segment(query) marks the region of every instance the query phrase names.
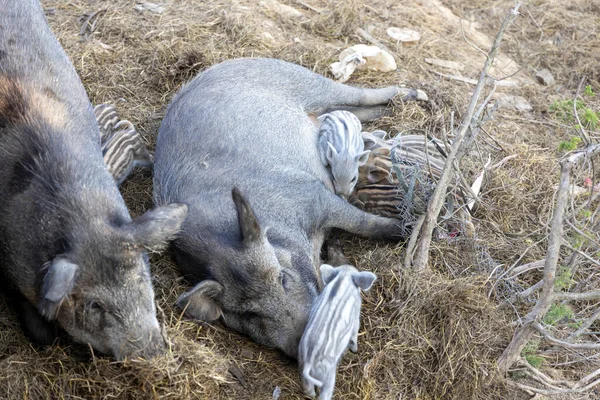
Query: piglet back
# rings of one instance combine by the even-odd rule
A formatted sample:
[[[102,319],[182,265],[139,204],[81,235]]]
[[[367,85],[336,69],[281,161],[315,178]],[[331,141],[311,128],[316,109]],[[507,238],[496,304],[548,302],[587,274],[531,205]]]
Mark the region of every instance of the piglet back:
[[[361,303],[360,292],[353,279],[353,271],[336,271],[334,276],[317,299],[311,311],[310,318],[300,343],[299,358],[304,371],[311,370],[310,375],[313,379],[320,380],[321,369],[335,369],[337,363],[347,348],[350,339],[358,323]],[[345,266],[332,269],[335,270],[343,269]]]

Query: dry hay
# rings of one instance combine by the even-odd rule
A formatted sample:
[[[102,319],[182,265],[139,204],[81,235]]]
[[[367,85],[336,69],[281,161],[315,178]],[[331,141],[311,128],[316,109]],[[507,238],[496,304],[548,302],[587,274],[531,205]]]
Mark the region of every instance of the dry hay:
[[[434,244],[431,273],[399,272],[404,255],[402,247],[344,236],[344,247],[351,261],[363,269],[371,269],[380,276],[372,292],[366,296],[358,354],[347,354],[339,368],[336,397],[345,399],[432,398],[476,399],[510,398],[493,365],[511,336],[506,320],[514,318],[511,310],[499,309],[487,295],[492,281],[487,279],[495,262],[510,265],[527,250],[522,262],[538,260],[546,247],[544,231],[539,224],[548,221],[557,174],[557,143],[573,134],[569,127],[543,119],[549,103],[559,96],[571,96],[580,74],[588,74],[597,86],[597,20],[594,2],[574,1],[567,8],[558,0],[525,6],[502,51],[524,66],[518,77],[525,82],[536,67],[550,66],[562,91],[532,85],[498,92],[523,95],[535,106],[534,115],[548,124],[529,122],[529,115],[501,108],[488,128],[493,140],[483,135],[464,172],[469,180],[480,170],[488,151],[496,161],[511,153],[520,155],[485,179],[481,203],[472,215],[477,227],[476,242],[440,240]],[[429,57],[465,62],[464,75],[475,79],[484,57],[463,40],[461,30],[441,13],[444,9],[472,22],[472,26],[491,37],[511,2],[418,0],[392,3],[384,0],[338,2],[326,0],[283,1],[219,0],[165,0],[165,13],[136,12],[131,1],[45,0],[49,22],[73,61],[94,104],[114,101],[121,116],[131,121],[153,149],[160,121],[170,98],[183,83],[208,66],[230,58],[246,56],[275,57],[298,63],[325,75],[342,48],[364,41],[353,33],[356,27],[372,27],[371,33],[394,51],[400,68],[395,73],[356,72],[349,81],[350,85],[381,86],[398,83],[425,90],[432,101],[428,105],[396,104],[391,115],[365,127],[392,132],[420,132],[441,138],[453,109],[457,126],[473,86],[440,77],[422,58]],[[228,398],[245,399],[270,398],[276,385],[282,389],[282,399],[302,398],[295,362],[222,327],[182,320],[174,301],[187,287],[168,254],[151,256],[156,297],[172,348],[168,354],[149,362],[131,361],[121,364],[91,353],[87,348],[67,343],[45,349],[35,349],[23,336],[8,305],[0,303],[0,398]],[[120,189],[135,216],[152,206],[151,174],[136,172]],[[387,26],[413,27],[422,32],[421,42],[412,48],[398,45],[385,36]],[[101,10],[87,39],[80,42],[81,15]],[[560,46],[548,41],[560,36]]]

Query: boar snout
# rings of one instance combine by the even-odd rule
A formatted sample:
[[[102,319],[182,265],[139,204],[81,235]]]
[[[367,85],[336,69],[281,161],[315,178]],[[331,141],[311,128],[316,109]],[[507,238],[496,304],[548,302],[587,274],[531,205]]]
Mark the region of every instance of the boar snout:
[[[156,328],[148,332],[141,334],[138,339],[128,339],[124,347],[114,355],[116,359],[121,361],[127,359],[125,358],[133,359],[137,358],[150,359],[165,353],[167,348],[165,341],[161,333],[160,329]]]

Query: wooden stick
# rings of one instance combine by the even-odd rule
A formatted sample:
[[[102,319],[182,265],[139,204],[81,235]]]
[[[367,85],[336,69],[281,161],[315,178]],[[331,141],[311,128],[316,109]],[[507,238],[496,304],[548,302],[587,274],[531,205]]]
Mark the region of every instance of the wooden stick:
[[[542,292],[534,308],[524,319],[523,325],[515,331],[513,338],[497,362],[501,372],[506,373],[511,366],[518,360],[524,347],[531,338],[534,332],[534,328],[533,324],[537,323],[548,311],[552,304],[554,297],[554,282],[562,241],[562,230],[563,218],[568,199],[570,183],[570,173],[574,163],[568,160],[561,162],[561,174],[560,181],[548,243],[548,248],[547,255],[545,259],[543,286]]]
[[[521,4],[520,2],[506,16],[497,34],[481,72],[480,77],[469,105],[460,130],[453,140],[451,151],[446,160],[444,171],[436,186],[434,193],[428,205],[423,224],[420,230],[414,230],[412,235],[420,235],[417,245],[417,249],[414,257],[412,261],[412,266],[417,269],[424,269],[427,265],[433,230],[437,222],[437,219],[442,208],[453,170],[453,164],[463,140],[465,134],[472,124],[472,118],[491,66],[503,37],[504,32],[518,14],[518,10]]]

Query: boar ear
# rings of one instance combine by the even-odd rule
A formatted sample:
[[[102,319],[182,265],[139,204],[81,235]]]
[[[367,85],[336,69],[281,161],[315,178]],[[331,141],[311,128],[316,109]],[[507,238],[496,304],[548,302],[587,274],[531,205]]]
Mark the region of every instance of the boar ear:
[[[185,310],[185,313],[196,319],[206,321],[213,321],[218,319],[222,314],[221,308],[214,299],[223,293],[223,286],[214,280],[206,280],[201,282],[189,291],[180,296],[177,301],[178,306]]]
[[[338,275],[339,271],[338,269],[328,264],[322,264],[320,267],[321,277],[325,285],[329,283]]]
[[[250,243],[262,240],[263,232],[257,219],[252,209],[249,204],[236,187],[234,187],[232,191],[232,197],[236,207],[243,243]]]
[[[376,279],[376,275],[371,272],[367,271],[362,271],[364,272],[354,273],[352,276],[353,281],[356,286],[360,288],[364,291],[368,291],[371,287],[373,283]]]
[[[78,266],[63,258],[56,257],[49,265],[45,276],[44,276],[38,308],[40,313],[49,320],[55,319],[58,314],[59,309],[62,302],[70,293],[74,285],[78,270]]]
[[[337,156],[337,151],[333,145],[329,142],[327,142],[328,147],[327,150],[327,159],[331,166],[332,159],[333,161],[334,156]]]
[[[165,206],[158,207],[147,212],[133,221],[126,229],[130,230],[133,237],[133,242],[134,246],[143,248],[149,250],[159,250],[165,247],[169,241],[176,235],[185,219],[189,208],[184,204],[173,203]]]
[[[371,152],[370,150],[366,150],[358,155],[357,157],[358,165],[361,166],[365,164],[368,160],[370,152]]]

